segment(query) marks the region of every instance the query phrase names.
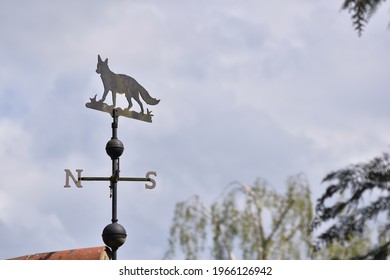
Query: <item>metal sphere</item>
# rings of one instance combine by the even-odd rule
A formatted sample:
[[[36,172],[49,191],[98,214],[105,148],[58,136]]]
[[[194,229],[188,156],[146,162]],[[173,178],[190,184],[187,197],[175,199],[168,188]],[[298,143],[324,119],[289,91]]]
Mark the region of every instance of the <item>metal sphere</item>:
[[[105,244],[111,248],[116,250],[117,249],[124,244],[127,236],[125,228],[121,225],[117,223],[111,223],[104,228],[102,235],[103,240]]]
[[[108,141],[106,145],[106,150],[107,154],[112,158],[110,159],[118,159],[122,154],[124,150],[124,146],[122,142],[118,139],[112,139]]]

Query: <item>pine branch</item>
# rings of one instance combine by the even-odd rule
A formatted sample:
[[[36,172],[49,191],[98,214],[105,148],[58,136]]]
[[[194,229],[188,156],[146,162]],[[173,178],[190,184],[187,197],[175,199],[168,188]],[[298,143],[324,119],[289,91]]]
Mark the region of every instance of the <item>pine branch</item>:
[[[347,10],[353,15],[351,16],[353,25],[357,31],[359,36],[361,36],[365,26],[368,22],[371,17],[377,10],[380,4],[386,0],[345,0],[342,6],[342,10]]]

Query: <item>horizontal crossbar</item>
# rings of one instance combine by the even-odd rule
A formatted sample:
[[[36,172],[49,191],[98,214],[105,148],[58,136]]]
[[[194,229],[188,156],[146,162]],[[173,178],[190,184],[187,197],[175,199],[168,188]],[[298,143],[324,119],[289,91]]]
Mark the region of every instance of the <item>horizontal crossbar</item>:
[[[112,177],[81,177],[80,180],[83,181],[111,181],[112,179]],[[142,182],[142,181],[146,182],[150,182],[153,180],[150,178],[135,178],[121,177],[117,179],[119,180],[117,181],[138,181]]]

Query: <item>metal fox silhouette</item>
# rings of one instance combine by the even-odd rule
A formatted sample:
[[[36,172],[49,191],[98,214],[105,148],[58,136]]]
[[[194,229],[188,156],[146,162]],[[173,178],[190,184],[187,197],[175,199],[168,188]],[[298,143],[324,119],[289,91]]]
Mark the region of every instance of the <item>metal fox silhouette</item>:
[[[108,64],[108,58],[103,61],[98,54],[98,60],[96,72],[100,75],[104,86],[104,90],[102,98],[99,102],[103,102],[106,98],[109,91],[113,92],[112,93],[113,106],[116,107],[116,93],[125,94],[127,100],[129,104],[128,111],[132,106],[132,97],[138,103],[141,109],[141,114],[144,114],[144,110],[140,97],[149,105],[156,105],[161,101],[152,97],[151,97],[147,90],[142,86],[133,78],[129,76],[122,74],[116,74],[109,69]]]

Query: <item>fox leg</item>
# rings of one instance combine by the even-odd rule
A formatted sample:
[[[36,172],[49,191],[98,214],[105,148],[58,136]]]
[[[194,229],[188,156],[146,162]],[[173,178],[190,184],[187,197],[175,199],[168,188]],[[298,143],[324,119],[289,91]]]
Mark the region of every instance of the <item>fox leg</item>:
[[[105,101],[106,97],[108,93],[108,90],[104,90],[103,96],[102,97],[100,101],[101,102]]]
[[[132,98],[134,98],[140,106],[141,110],[141,114],[143,114],[144,113],[142,104],[139,98],[139,94],[137,95],[132,96],[131,94],[126,93],[126,98],[128,101],[129,105],[127,109],[130,110],[130,109],[133,105],[131,99]]]
[[[141,112],[139,113],[144,114],[144,111],[143,106],[141,100],[140,102],[139,94],[135,94],[137,95],[134,95],[134,99],[136,100],[139,105],[141,109]]]
[[[130,110],[133,105],[131,99],[132,97],[130,95],[126,94],[126,98],[128,102],[129,105],[128,105],[127,109]]]
[[[113,105],[114,109],[116,105],[116,94],[113,90],[112,93],[112,97]]]

